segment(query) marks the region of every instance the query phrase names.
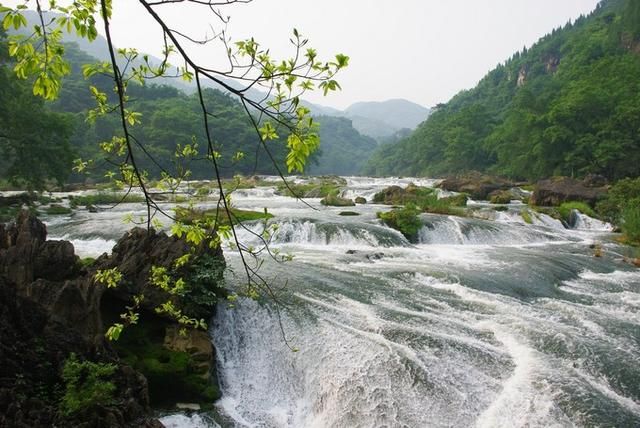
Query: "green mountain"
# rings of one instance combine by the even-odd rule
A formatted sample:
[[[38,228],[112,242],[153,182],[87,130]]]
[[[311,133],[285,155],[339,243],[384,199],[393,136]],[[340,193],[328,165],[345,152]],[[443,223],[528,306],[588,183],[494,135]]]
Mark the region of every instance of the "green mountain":
[[[86,52],[76,42],[66,42],[65,55],[71,66],[72,73],[64,79],[59,99],[45,103],[31,95],[27,82],[19,82],[10,71],[12,66],[0,57],[0,77],[7,77],[0,98],[5,99],[4,94],[12,94],[0,110],[0,130],[9,129],[4,124],[13,123],[11,133],[13,145],[2,136],[8,132],[0,132],[0,179],[18,176],[29,177],[35,155],[41,153],[43,162],[56,166],[51,168],[38,167],[38,171],[50,171],[46,174],[63,182],[71,173],[71,159],[78,157],[85,159],[102,159],[100,143],[111,140],[112,136],[121,134],[119,119],[115,114],[101,116],[94,124],[86,121],[87,112],[96,106],[88,85],[93,85],[108,94],[114,103],[113,82],[108,76],[97,74],[88,81],[82,76],[82,64],[97,62],[96,58]],[[134,146],[137,164],[157,178],[163,170],[174,174],[182,166],[177,164],[174,152],[176,144],[198,143],[201,155],[205,152],[205,137],[199,101],[194,93],[166,84],[137,85],[131,82],[128,91],[130,98],[129,108],[142,114],[142,122],[132,130],[136,142],[141,144]],[[218,89],[205,88],[205,100],[209,110],[215,114],[209,116],[210,130],[215,142],[215,149],[222,154],[220,161],[223,176],[231,176],[237,174],[274,174],[278,172],[264,148],[259,147],[259,139],[242,106],[234,97]],[[312,157],[310,166],[316,174],[355,174],[377,146],[376,142],[359,134],[347,119],[323,117],[320,122],[321,151]],[[64,156],[56,155],[57,163],[52,162],[51,151],[45,140],[56,141],[63,132],[53,128],[36,130],[26,125],[36,122],[23,112],[37,109],[44,110],[39,116],[64,125],[64,141],[55,147],[64,147]],[[195,178],[203,179],[212,177],[212,165],[201,156],[187,165]],[[282,171],[286,171],[284,160],[287,150],[284,141],[274,141],[269,144],[270,151]],[[95,164],[93,178],[99,181],[112,166],[107,162],[100,161]],[[25,138],[21,136],[35,133],[42,138],[30,140],[29,150],[19,150],[13,147]],[[22,111],[27,121],[19,122],[12,118],[17,111]],[[0,34],[0,54],[6,58],[6,47]],[[95,42],[99,45],[92,52],[99,52],[104,40],[99,37]],[[246,156],[239,160],[235,154],[242,151]],[[36,184],[40,186],[44,179],[39,177]],[[24,103],[12,100],[23,99]]]
[[[473,170],[485,171],[517,178],[533,179],[554,175],[582,176],[590,173],[603,174],[611,180],[640,174],[640,21],[640,3],[636,0],[605,0],[588,16],[583,16],[543,37],[532,47],[519,52],[487,74],[474,89],[461,92],[446,104],[439,105],[430,117],[409,137],[394,145],[382,145],[364,168],[368,174],[437,175]]]
[[[307,173],[315,175],[358,175],[364,164],[378,144],[374,139],[360,134],[352,125],[350,119],[328,116],[321,116],[316,118],[320,125],[319,132],[321,140],[321,145],[318,155],[313,163],[308,166]]]

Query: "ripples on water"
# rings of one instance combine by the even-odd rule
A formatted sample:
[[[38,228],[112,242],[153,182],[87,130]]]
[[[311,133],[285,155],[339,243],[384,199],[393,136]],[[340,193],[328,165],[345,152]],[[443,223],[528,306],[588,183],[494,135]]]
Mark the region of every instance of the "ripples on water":
[[[424,215],[419,244],[414,245],[376,220],[375,211],[388,208],[370,205],[353,207],[361,217],[339,217],[339,208],[321,207],[316,199],[308,201],[319,208],[317,212],[294,200],[274,195],[272,189],[250,189],[236,195],[235,204],[241,208],[270,209],[280,226],[273,245],[296,255],[295,261],[284,264],[266,263],[264,274],[289,284],[282,297],[287,304],[281,314],[284,331],[295,353],[287,347],[271,306],[243,300],[234,310],[220,306],[212,325],[223,395],[213,415],[171,415],[162,420],[169,427],[247,426],[266,427],[297,427],[550,426],[640,426],[640,271],[631,269],[623,260],[624,251],[607,236],[608,226],[583,216],[578,218],[577,230],[567,230],[558,222],[545,216],[534,216],[534,225],[527,225],[514,212],[494,213],[495,221]],[[49,224],[51,235],[71,239],[80,254],[94,256],[109,249],[128,226],[119,223],[123,213],[133,207],[120,206],[116,212],[78,214]],[[346,197],[371,196],[389,184],[407,185],[411,180],[353,178],[344,192]],[[595,259],[590,244],[603,243],[604,257]],[[239,268],[237,257],[227,251],[229,265]],[[418,184],[433,185],[433,179]]]

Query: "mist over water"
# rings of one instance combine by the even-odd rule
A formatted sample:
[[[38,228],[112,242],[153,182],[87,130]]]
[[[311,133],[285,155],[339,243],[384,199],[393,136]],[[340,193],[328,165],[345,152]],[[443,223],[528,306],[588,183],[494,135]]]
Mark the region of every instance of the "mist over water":
[[[316,210],[292,199],[275,195],[272,189],[257,188],[233,195],[235,205],[245,209],[269,209],[279,227],[271,247],[296,255],[292,263],[265,262],[262,273],[276,284],[288,284],[279,294],[283,303],[278,314],[273,304],[240,300],[233,309],[221,303],[211,325],[223,395],[212,415],[172,415],[162,420],[170,427],[380,427],[467,426],[490,427],[640,426],[640,271],[623,262],[626,249],[613,242],[608,226],[582,215],[573,229],[565,229],[561,223],[543,215],[535,216],[533,224],[525,224],[513,210],[489,214],[493,221],[424,214],[418,244],[410,244],[402,235],[378,222],[374,212],[389,208],[368,204],[350,208],[361,216],[339,217],[340,208],[321,207],[318,199],[307,200]],[[118,207],[123,212],[78,213],[71,218],[49,222],[50,235],[70,239],[81,254],[94,256],[108,250],[128,226],[119,222],[124,211],[132,207]],[[350,178],[343,195],[369,197],[390,184],[407,185],[411,180]],[[228,250],[225,255],[232,271],[241,272],[238,256]],[[595,258],[592,244],[600,244],[604,256]],[[227,279],[230,286],[240,280],[230,272]],[[249,241],[252,235],[245,231],[241,237]],[[418,184],[433,185],[433,180]]]

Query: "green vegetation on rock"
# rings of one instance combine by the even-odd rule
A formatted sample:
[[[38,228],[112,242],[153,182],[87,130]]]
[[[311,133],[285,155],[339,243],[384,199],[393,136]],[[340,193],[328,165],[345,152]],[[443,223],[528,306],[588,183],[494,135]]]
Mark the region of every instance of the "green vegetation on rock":
[[[164,346],[166,334],[167,323],[146,313],[145,322],[128,327],[114,345],[120,357],[128,364],[143,374],[148,379],[149,393],[153,405],[157,406],[168,405],[173,406],[178,400],[189,401],[205,404],[211,404],[221,395],[218,388],[198,360],[196,356],[185,351],[177,351],[168,349]]]
[[[62,412],[68,415],[73,414],[80,411],[93,409],[97,407],[112,404],[115,398],[116,386],[110,380],[116,370],[116,366],[112,364],[78,360],[75,354],[71,354],[64,364],[62,376],[65,386],[65,392],[60,404]]]
[[[140,203],[144,202],[144,197],[140,195],[128,193],[130,194],[111,192],[99,192],[99,193],[76,196],[70,196],[70,204],[72,208],[83,206],[88,207],[98,205],[113,205],[121,203]]]
[[[594,218],[598,217],[595,211],[587,204],[583,202],[566,202],[557,207],[557,211],[560,213],[560,218],[566,222],[566,223],[570,223],[572,211],[576,210],[583,214],[587,215]]]
[[[236,224],[250,221],[263,220],[267,220],[273,218],[273,214],[266,211],[259,212],[257,211],[243,210],[235,208],[230,208],[231,222],[226,211],[222,206],[220,209],[213,208],[204,210],[195,208],[176,207],[175,212],[176,220],[186,224],[194,224],[196,221],[203,222],[217,218],[217,225],[223,225]]]
[[[402,208],[398,208],[387,212],[378,212],[377,217],[383,221],[388,226],[399,231],[411,242],[417,242],[419,232],[423,225],[423,224],[419,217],[421,212],[414,204],[410,204]]]

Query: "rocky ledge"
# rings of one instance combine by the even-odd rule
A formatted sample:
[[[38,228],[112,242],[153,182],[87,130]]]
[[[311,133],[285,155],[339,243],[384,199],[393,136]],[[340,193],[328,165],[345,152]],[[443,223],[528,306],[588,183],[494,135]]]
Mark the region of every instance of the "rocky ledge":
[[[121,238],[110,256],[104,254],[89,267],[79,261],[72,244],[66,241],[46,241],[46,225],[24,210],[10,226],[0,225],[0,426],[22,427],[59,426],[92,427],[161,427],[161,423],[149,417],[152,407],[172,407],[178,402],[212,403],[219,395],[215,375],[214,351],[206,331],[188,329],[185,335],[177,333],[183,329],[170,317],[163,318],[155,314],[155,307],[169,300],[187,316],[210,318],[219,295],[224,261],[220,249],[199,248],[193,254],[192,261],[178,272],[173,268],[175,260],[190,250],[186,242],[152,230],[134,229]],[[150,285],[148,279],[151,266],[165,266],[171,274],[187,277],[197,287],[186,297],[173,296]],[[145,294],[138,325],[125,328],[119,341],[111,343],[104,338],[105,331],[132,302],[132,296]],[[94,280],[96,270],[116,267],[124,274],[120,287],[110,289]]]

